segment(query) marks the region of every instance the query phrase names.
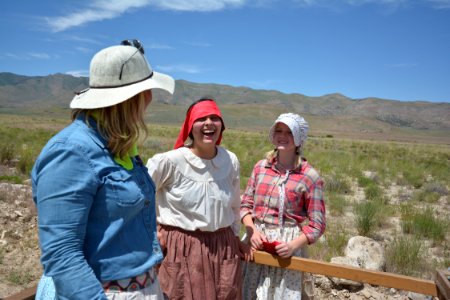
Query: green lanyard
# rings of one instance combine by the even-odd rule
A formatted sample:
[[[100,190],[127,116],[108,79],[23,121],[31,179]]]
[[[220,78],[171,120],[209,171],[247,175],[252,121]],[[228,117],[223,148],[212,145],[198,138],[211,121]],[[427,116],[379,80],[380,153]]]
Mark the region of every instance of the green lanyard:
[[[137,145],[133,145],[129,152],[123,157],[119,157],[117,154],[114,156],[114,160],[116,163],[120,165],[128,171],[133,169],[134,167],[133,162],[131,158],[136,156],[140,153],[138,153]],[[97,122],[100,122],[99,117],[97,112],[92,112],[91,115]]]
[[[137,156],[138,154],[138,150],[136,145],[133,145],[132,147],[125,157],[120,157],[117,155],[114,156],[114,161],[123,167],[128,170],[132,170],[134,166],[131,158]]]

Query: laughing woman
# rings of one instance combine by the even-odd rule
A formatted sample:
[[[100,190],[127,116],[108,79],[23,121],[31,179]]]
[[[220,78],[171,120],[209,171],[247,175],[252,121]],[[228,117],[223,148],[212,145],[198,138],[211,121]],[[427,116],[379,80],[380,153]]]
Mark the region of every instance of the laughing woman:
[[[213,99],[200,99],[192,104],[188,109],[185,120],[173,150],[165,153],[156,155],[148,161],[147,166],[156,187],[157,219],[159,226],[158,235],[165,257],[159,270],[159,274],[162,290],[169,299],[241,299],[242,280],[240,258],[250,259],[250,247],[239,241],[240,217],[239,163],[235,154],[219,146],[225,128],[221,113]],[[185,144],[189,136],[191,142]]]

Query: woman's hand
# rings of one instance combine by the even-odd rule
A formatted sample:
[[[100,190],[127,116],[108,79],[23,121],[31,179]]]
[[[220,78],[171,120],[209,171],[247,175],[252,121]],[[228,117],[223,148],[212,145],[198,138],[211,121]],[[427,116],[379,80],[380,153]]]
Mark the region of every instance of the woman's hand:
[[[166,241],[162,233],[161,234],[161,229],[159,225],[157,227],[157,238],[159,242],[162,252],[165,253],[166,245]]]
[[[287,258],[292,256],[296,249],[293,246],[291,242],[280,242],[276,247],[275,245],[275,249],[278,255],[283,258]]]
[[[253,250],[262,250],[263,248],[263,241],[267,242],[267,239],[265,235],[261,232],[257,230],[254,230],[250,238],[250,246],[251,246]]]
[[[283,258],[287,258],[293,256],[294,253],[299,249],[307,245],[308,241],[305,234],[301,233],[300,236],[288,242],[281,242],[280,240],[280,244],[275,247],[275,249],[278,255]]]
[[[247,244],[243,242],[242,242],[238,239],[239,254],[242,260],[243,258],[245,261],[249,261],[253,260],[253,249]]]

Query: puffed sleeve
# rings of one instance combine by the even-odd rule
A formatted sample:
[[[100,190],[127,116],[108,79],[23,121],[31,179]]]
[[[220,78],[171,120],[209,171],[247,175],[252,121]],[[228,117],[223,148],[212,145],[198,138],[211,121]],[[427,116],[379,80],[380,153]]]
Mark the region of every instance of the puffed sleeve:
[[[162,187],[167,184],[168,180],[172,178],[173,172],[173,166],[165,153],[160,153],[162,154],[157,154],[148,160],[146,165],[148,169],[149,174],[152,178],[155,184],[156,190],[157,192]]]

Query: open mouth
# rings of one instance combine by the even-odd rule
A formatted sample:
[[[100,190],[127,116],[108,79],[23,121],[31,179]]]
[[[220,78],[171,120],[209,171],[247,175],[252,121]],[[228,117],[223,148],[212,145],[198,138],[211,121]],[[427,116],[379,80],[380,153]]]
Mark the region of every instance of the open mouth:
[[[215,131],[216,130],[204,130],[203,129],[202,134],[206,136],[211,137],[214,135]]]

